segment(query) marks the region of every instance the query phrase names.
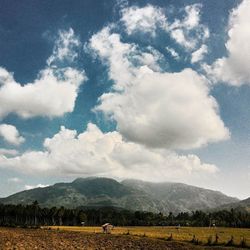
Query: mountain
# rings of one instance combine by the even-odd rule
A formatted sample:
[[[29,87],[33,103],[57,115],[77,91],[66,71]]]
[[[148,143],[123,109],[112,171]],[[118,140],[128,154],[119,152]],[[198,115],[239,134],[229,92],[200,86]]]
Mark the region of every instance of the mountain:
[[[181,183],[170,183],[172,182],[158,183],[147,182],[136,180],[126,180],[122,182],[124,185],[132,187],[139,190],[143,190],[145,192],[151,197],[159,201],[159,205],[168,211],[181,212],[187,211],[188,212],[195,210],[203,210],[216,207],[220,204],[229,204],[230,200],[234,202],[238,202],[239,200],[235,198],[229,197],[220,192],[193,186]]]
[[[236,202],[231,203],[222,205],[215,208],[215,210],[229,210],[234,209],[240,211],[246,212],[250,212],[250,196],[249,198]]]
[[[5,198],[0,198],[0,203],[7,204],[27,204],[37,200],[42,207],[63,206],[69,208],[84,206],[96,207],[109,206],[118,207],[133,210],[139,210],[168,213],[169,212],[177,213],[183,211],[189,212],[193,210],[215,208],[215,206],[238,202],[238,199],[226,196],[220,192],[205,189],[179,183],[154,183],[135,180],[125,180],[121,182],[108,178],[100,178],[95,177],[91,178],[79,178],[70,183],[59,183],[43,188],[37,188],[20,192]]]

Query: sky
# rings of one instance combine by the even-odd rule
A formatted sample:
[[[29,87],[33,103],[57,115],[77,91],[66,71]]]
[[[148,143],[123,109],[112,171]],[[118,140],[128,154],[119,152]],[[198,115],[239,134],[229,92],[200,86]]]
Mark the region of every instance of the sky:
[[[197,1],[191,0],[130,0],[84,0],[25,1],[9,0],[0,0],[0,198],[22,190],[45,186],[64,181],[71,181],[78,177],[99,176],[110,177],[119,180],[130,178],[156,182],[180,182],[220,191],[228,195],[243,199],[250,196],[250,28],[250,1],[222,0]]]

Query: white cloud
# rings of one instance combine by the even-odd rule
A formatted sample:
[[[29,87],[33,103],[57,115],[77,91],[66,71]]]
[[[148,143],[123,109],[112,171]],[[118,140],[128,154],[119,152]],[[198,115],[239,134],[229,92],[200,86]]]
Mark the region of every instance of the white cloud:
[[[156,34],[158,28],[166,32],[170,35],[174,41],[188,50],[193,50],[203,42],[209,37],[209,31],[207,27],[201,23],[201,12],[202,4],[192,4],[194,5],[189,5],[183,8],[182,11],[184,13],[183,18],[179,19],[177,18],[171,23],[168,21],[163,9],[152,5],[148,5],[144,7],[140,7],[134,6],[125,8],[121,11],[122,15],[121,20],[125,26],[126,32],[130,35],[134,33],[139,32],[146,33],[154,37]]]
[[[81,72],[71,67],[58,68],[56,64],[59,60],[64,60],[67,56],[70,60],[75,57],[75,52],[71,50],[76,44],[73,38],[73,32],[70,28],[69,33],[65,32],[60,33],[59,39],[56,43],[54,51],[52,55],[48,60],[48,65],[45,69],[40,71],[37,78],[34,82],[23,85],[15,81],[13,74],[0,66],[0,119],[13,112],[23,118],[27,118],[37,116],[49,116],[47,117],[62,116],[64,113],[73,111],[76,98],[79,87],[86,78],[84,72]],[[66,41],[62,42],[62,39],[66,39]]]
[[[171,56],[177,60],[181,59],[180,58],[180,54],[179,56],[178,51],[177,53],[174,49],[167,46],[166,45],[166,49],[168,53],[170,53]]]
[[[141,52],[138,47],[134,44],[122,43],[120,39],[120,35],[115,33],[111,33],[111,27],[106,27],[96,34],[92,36],[89,43],[89,47],[91,51],[97,56],[102,59],[104,63],[108,62],[110,78],[116,81],[114,88],[117,90],[123,90],[125,86],[130,84],[131,80],[136,73],[136,69],[135,62],[137,62],[137,66],[146,65],[151,69],[155,70],[159,69],[158,61],[162,58],[161,54],[152,48],[148,46],[148,52]]]
[[[185,7],[185,9],[186,15],[182,23],[183,26],[187,29],[193,29],[200,25],[200,10],[202,6],[201,4],[192,4],[194,5],[189,5]]]
[[[159,64],[160,62],[164,61],[164,56],[157,50],[150,46],[149,46],[145,48],[147,51],[142,52],[137,48],[138,49],[134,51],[134,55],[133,52],[130,56],[131,63],[135,65],[133,66],[141,67],[139,66],[145,65],[150,69],[156,71],[161,71],[161,68]]]
[[[140,8],[136,6],[129,7],[122,10],[122,16],[121,20],[124,24],[126,28],[127,33],[130,34],[140,31],[142,32],[149,33],[154,36],[158,27],[165,28],[167,25],[167,21],[162,9],[151,5],[147,5],[146,7]]]
[[[214,81],[221,81],[232,85],[239,86],[243,84],[250,84],[250,63],[249,65],[250,57],[250,31],[249,27],[250,19],[250,0],[244,0],[237,8],[233,10],[230,16],[228,35],[229,38],[226,44],[228,55],[224,57],[218,59],[210,66],[205,67],[209,75],[214,77]]]
[[[205,80],[189,68],[179,73],[155,73],[157,72],[142,73],[137,79],[133,80],[133,85],[128,88],[122,93],[111,93],[103,94],[100,99],[100,104],[96,109],[103,112],[108,115],[117,122],[117,130],[129,140],[133,141],[154,147],[164,147],[176,149],[187,149],[200,147],[210,142],[216,142],[228,138],[229,134],[218,114],[218,108],[215,99],[209,95]]]
[[[70,67],[59,70],[48,68],[40,72],[39,77],[32,83],[28,83],[22,86],[22,85],[14,80],[10,73],[0,67],[0,79],[2,75],[7,75],[8,79],[12,78],[10,81],[5,81],[0,88],[0,118],[5,116],[11,113],[15,113],[23,118],[27,118],[37,116],[47,116],[51,117],[56,116],[60,116],[67,112],[72,112],[73,110],[79,87],[85,78],[83,73]]]
[[[183,29],[175,28],[177,29],[172,30],[171,32],[171,36],[176,42],[185,47],[189,49],[191,49],[195,47],[196,40],[195,42],[195,40],[187,39],[186,35],[185,34]]]
[[[92,38],[89,44],[92,48],[110,67],[109,74],[111,79],[115,81],[114,89],[120,91],[103,94],[99,99],[100,103],[95,110],[101,111],[109,117],[117,122],[117,129],[126,139],[153,147],[164,147],[174,149],[186,149],[199,147],[208,143],[222,140],[228,138],[229,134],[218,114],[218,107],[214,98],[209,95],[209,91],[206,80],[191,69],[187,69],[177,73],[167,73],[155,72],[146,65],[140,65],[136,67],[128,58],[128,51],[134,50],[134,45],[122,43],[118,34],[111,34],[105,30],[105,37],[102,31],[94,36],[94,43]]]
[[[7,124],[0,124],[0,137],[1,137],[7,142],[14,145],[19,145],[25,141],[24,137],[20,136],[19,132],[15,126]]]
[[[183,180],[216,173],[218,170],[215,165],[201,163],[200,159],[194,155],[183,156],[167,150],[151,149],[139,144],[125,141],[119,133],[115,131],[113,132],[103,133],[96,125],[89,123],[86,131],[77,135],[76,130],[71,130],[61,127],[61,130],[51,138],[44,139],[44,151],[35,151],[27,152],[19,156],[8,158],[0,155],[0,166],[28,173],[42,173],[58,175],[89,176],[94,175],[124,178],[138,178],[148,180],[160,181],[167,180]]]
[[[99,56],[104,59],[109,58],[110,70],[110,74],[111,78],[118,81],[119,77],[121,80],[117,89],[121,88],[128,83],[131,77],[131,74],[133,74],[132,70],[129,72],[128,68],[131,66],[128,60],[128,56],[130,52],[135,50],[135,46],[130,44],[124,44],[120,42],[120,36],[117,34],[110,34],[110,27],[106,27],[101,31],[93,36],[90,40],[90,49],[94,48],[94,52]],[[115,73],[120,72],[120,77]]]
[[[208,51],[208,50],[207,46],[203,44],[198,50],[194,51],[191,55],[191,63],[196,63],[200,61],[204,58],[204,56]]]
[[[58,39],[56,40],[52,55],[48,58],[47,63],[49,65],[50,65],[57,62],[58,61],[62,61],[66,60],[67,61],[72,62],[77,58],[78,54],[76,50],[80,45],[80,40],[76,36],[72,28],[68,29],[70,30],[60,30],[58,35]]]
[[[48,185],[38,184],[36,185],[25,185],[24,188],[26,190],[28,190],[36,188],[44,188],[50,186]]]
[[[7,155],[13,156],[17,155],[19,152],[17,150],[11,149],[0,148],[0,155],[5,155],[9,156]]]
[[[185,47],[186,49],[191,50],[195,49],[198,46],[209,38],[209,31],[208,27],[202,24],[200,18],[202,5],[200,4],[192,4],[194,5],[189,5],[184,8],[184,18],[182,19],[175,19],[175,20],[169,27],[170,36],[179,44]]]

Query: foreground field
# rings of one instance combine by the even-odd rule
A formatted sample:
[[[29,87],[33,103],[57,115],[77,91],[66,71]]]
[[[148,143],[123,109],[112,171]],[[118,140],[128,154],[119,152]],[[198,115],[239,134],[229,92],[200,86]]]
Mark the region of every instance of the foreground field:
[[[212,236],[212,241],[215,241],[215,237],[217,233],[218,239],[218,243],[223,244],[227,243],[233,235],[233,240],[235,244],[240,244],[243,237],[250,246],[250,229],[232,228],[216,228],[194,227],[180,227],[182,228],[174,227],[116,227],[112,230],[112,234],[118,235],[122,235],[127,234],[137,236],[145,236],[151,238],[155,238],[166,239],[172,234],[174,240],[179,241],[191,241],[195,234],[195,239],[197,239],[204,244],[208,243],[208,238]],[[67,227],[61,226],[63,227],[51,227],[51,229],[56,229],[72,231],[77,231],[89,233],[102,233],[101,227]]]
[[[189,250],[193,249],[195,250],[208,249],[205,247],[192,245],[187,243],[175,242],[171,242],[144,237],[139,237],[127,235],[116,235],[78,232],[59,230],[33,229],[9,228],[0,228],[0,250],[32,250],[36,249],[61,250],[81,249],[86,250],[110,250],[114,249],[121,250],[131,249],[138,250],[185,250]]]

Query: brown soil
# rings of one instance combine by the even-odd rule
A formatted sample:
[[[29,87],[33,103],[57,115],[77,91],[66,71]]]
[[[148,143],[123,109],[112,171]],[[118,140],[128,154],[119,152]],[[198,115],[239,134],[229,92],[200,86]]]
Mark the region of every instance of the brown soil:
[[[40,249],[57,250],[62,249],[69,250],[73,249],[96,250],[110,250],[114,249],[121,250],[129,249],[142,250],[152,249],[153,250],[160,250],[171,249],[176,250],[207,249],[204,247],[200,247],[189,244],[177,242],[170,242],[162,240],[131,236],[122,235],[118,236],[117,235],[93,234],[95,233],[89,234],[85,233],[65,231],[47,230],[40,229],[0,228],[0,250],[31,250]]]

